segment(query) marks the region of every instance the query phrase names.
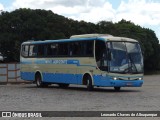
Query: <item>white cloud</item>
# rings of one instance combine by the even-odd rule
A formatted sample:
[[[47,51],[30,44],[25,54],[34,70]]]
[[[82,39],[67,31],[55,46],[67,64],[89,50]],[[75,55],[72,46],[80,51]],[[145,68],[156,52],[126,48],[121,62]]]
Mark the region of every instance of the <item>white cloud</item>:
[[[127,20],[130,20],[137,24],[142,25],[150,24],[151,25],[156,25],[160,24],[160,3],[154,3],[153,1],[141,0],[129,0],[129,2],[127,3],[121,2],[121,3],[118,9],[117,10],[116,17],[115,21],[118,21],[122,19],[123,18]]]
[[[128,3],[126,0],[124,1],[122,0],[120,4],[117,8],[118,9],[114,9],[112,5],[109,1],[105,0],[15,0],[15,1],[12,6],[12,9],[22,8],[41,9],[51,10],[56,13],[68,17],[78,20],[83,20],[88,22],[92,22],[96,23],[103,20],[117,22],[123,19],[129,20],[135,23],[144,27],[149,25],[151,29],[155,30],[155,31],[158,36],[160,41],[160,33],[158,33],[160,29],[160,2],[154,2],[154,0],[128,0]],[[0,8],[4,9],[2,3],[1,5],[0,3]],[[157,27],[158,28],[154,29],[156,25]]]
[[[86,12],[84,12],[78,15],[78,17],[72,18],[79,20],[84,20],[88,22],[94,22],[94,23],[98,22],[102,20],[107,20],[112,21],[114,19],[115,15],[115,11],[112,7],[112,5],[108,2],[104,2],[106,3],[101,6],[94,7],[92,6],[88,6],[88,11]]]
[[[4,8],[3,4],[0,3],[0,11],[4,10]]]
[[[126,20],[130,20],[136,24],[143,26],[143,27],[150,26],[150,29],[153,29],[155,32],[159,40],[160,40],[160,9],[160,2],[154,2],[151,0],[130,0],[127,2],[121,2],[121,3],[116,12],[115,19],[112,21],[116,22],[122,19],[122,18]],[[154,27],[157,26],[156,28]]]
[[[68,16],[73,18],[77,20],[84,20],[90,22],[97,22],[103,20],[107,20],[109,19],[110,21],[115,18],[114,17],[115,12],[110,3],[105,0],[17,0],[13,3],[13,7],[14,9],[19,8],[25,8],[40,9],[44,9],[51,10],[56,13],[63,15],[68,15]]]
[[[52,12],[56,12],[62,14],[71,14],[73,13],[80,14],[85,12],[88,11],[88,7],[89,9],[92,5],[92,8],[95,7],[103,5],[105,2],[105,0],[15,0],[14,4],[13,2],[13,7],[14,9],[19,8],[25,8],[40,9],[38,8],[43,9],[50,9],[54,11]]]
[[[86,8],[85,10],[83,6],[66,7],[61,5],[58,6],[57,6],[50,8],[49,9],[56,13],[63,15],[76,15],[84,13],[89,11],[90,10]]]
[[[127,2],[122,1],[118,8],[117,9],[113,9],[112,4],[110,3],[106,0],[16,0],[13,4],[14,9],[17,8],[23,8],[42,9],[48,9],[52,10],[52,11],[62,15],[67,15],[72,16],[77,19],[80,20],[84,20],[92,22],[97,22],[101,20],[111,20],[116,22],[122,19],[130,20],[137,24],[143,25],[148,24],[154,25],[159,24],[160,24],[160,2],[156,3],[151,0],[150,1],[146,0],[130,0]]]
[[[20,8],[20,7],[24,8],[22,7],[35,9],[37,8],[46,9],[53,7],[60,6],[68,7],[77,6],[82,6],[85,2],[87,0],[15,0],[14,4],[13,2],[13,7],[16,8]]]

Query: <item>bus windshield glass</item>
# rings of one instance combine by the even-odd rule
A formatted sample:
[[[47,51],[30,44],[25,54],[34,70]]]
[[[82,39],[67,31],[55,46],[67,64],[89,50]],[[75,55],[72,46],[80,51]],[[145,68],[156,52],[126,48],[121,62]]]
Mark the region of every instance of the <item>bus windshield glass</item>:
[[[109,72],[116,73],[122,73],[127,74],[125,73],[134,74],[143,73],[143,60],[142,53],[140,47],[140,45],[136,42],[108,42],[107,45],[109,49],[110,57],[110,59],[108,63],[109,65]]]

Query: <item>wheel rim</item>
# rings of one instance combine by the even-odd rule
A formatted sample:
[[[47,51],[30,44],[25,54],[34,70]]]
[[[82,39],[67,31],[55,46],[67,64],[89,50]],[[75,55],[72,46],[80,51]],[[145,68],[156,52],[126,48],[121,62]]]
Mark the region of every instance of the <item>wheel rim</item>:
[[[37,77],[37,86],[40,86],[41,82],[39,77]]]
[[[87,79],[87,87],[91,86],[90,85],[90,81],[91,80]]]

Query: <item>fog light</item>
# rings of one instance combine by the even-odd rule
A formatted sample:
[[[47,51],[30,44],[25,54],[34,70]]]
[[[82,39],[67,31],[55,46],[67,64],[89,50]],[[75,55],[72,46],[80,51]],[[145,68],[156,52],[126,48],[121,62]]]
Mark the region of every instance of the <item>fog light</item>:
[[[117,77],[113,77],[113,80],[117,80]]]

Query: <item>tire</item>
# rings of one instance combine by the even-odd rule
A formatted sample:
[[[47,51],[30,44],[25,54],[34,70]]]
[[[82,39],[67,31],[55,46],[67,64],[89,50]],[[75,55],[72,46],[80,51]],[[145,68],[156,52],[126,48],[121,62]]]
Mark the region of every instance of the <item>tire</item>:
[[[115,91],[120,91],[120,88],[122,87],[114,87]]]
[[[61,83],[57,84],[60,86],[58,87],[64,88],[68,88],[69,86],[69,84]]]
[[[48,87],[48,84],[43,83],[40,75],[38,75],[40,74],[36,75],[36,80],[35,78],[36,86],[40,88],[41,87]]]
[[[93,89],[92,80],[90,76],[88,76],[86,82],[87,80],[87,85],[86,83],[87,89],[88,91],[92,91]]]

